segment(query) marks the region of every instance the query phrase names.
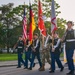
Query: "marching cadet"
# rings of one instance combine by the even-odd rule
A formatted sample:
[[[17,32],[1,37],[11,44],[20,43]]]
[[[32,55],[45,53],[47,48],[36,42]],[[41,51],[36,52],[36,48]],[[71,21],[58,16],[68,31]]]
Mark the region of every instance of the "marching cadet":
[[[24,44],[22,36],[19,36],[19,41],[18,41],[16,46],[18,54],[18,64],[17,68],[21,68],[21,61],[23,64],[25,68],[25,62],[24,62],[22,57],[24,48]]]
[[[61,45],[60,38],[59,40],[58,33],[56,32],[54,32],[53,37],[54,40],[52,40],[52,45],[53,43],[50,53],[51,51],[51,71],[48,72],[50,73],[54,73],[55,71],[55,60],[57,64],[60,69],[60,71],[63,71],[64,68],[60,60],[60,56],[61,50],[60,52]]]
[[[66,48],[66,54],[68,67],[70,71],[70,72],[67,73],[67,75],[74,75],[74,68],[73,57],[75,46],[75,30],[71,27],[74,25],[72,21],[68,21],[67,24],[67,29],[62,39],[61,40],[65,42]]]
[[[29,40],[28,38],[26,41],[26,42],[25,55],[25,65],[26,65],[24,69],[28,69],[28,59],[31,63],[31,57],[30,59],[31,53],[32,47],[31,49],[32,45],[30,45]]]
[[[29,38],[27,38],[26,43],[25,56],[25,65],[26,65],[24,69],[28,69],[28,59],[31,63],[31,59],[32,51],[31,53],[32,49],[32,44],[30,44]],[[34,68],[35,64],[35,62],[33,65]]]
[[[40,42],[38,38],[38,34],[36,32],[34,35],[33,41],[33,45],[32,54],[32,58],[31,63],[29,69],[30,70],[32,70],[32,68],[34,61],[35,57],[37,57],[40,67],[39,70],[42,66],[42,64],[40,58],[40,51],[39,53],[40,46]]]
[[[40,71],[44,71],[45,70],[45,66],[44,68],[45,64],[45,58],[49,64],[51,63],[50,58],[50,50],[49,45],[50,45],[48,41],[49,41],[50,35],[48,33],[46,39],[45,37],[45,42],[43,47],[41,51],[42,60],[41,58],[42,62],[42,68],[41,66]]]

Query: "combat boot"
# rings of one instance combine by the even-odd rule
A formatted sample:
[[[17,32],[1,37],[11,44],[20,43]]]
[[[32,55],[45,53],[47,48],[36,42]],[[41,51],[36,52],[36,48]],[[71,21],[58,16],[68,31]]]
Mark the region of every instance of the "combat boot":
[[[45,68],[43,64],[42,67],[38,70],[41,71],[45,71]]]

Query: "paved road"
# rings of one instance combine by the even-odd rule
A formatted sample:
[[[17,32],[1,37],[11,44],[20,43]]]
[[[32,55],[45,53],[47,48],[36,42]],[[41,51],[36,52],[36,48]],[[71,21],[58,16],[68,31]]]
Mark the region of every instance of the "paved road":
[[[17,60],[13,61],[0,61],[0,67],[12,66],[17,66]],[[35,59],[35,63],[38,63],[37,59]],[[63,61],[63,58],[61,58],[61,61]]]
[[[49,63],[48,65],[47,62],[45,66],[46,70],[41,72],[38,71],[39,65],[37,63],[35,66],[33,69],[34,70],[29,70],[23,69],[23,65],[22,68],[18,68],[17,70],[16,66],[8,67],[0,67],[0,75],[67,75],[65,74],[69,71],[68,70],[66,65],[65,68],[63,72],[60,72],[60,71],[57,67],[55,73],[51,74],[50,74],[48,70],[50,66],[49,67]]]

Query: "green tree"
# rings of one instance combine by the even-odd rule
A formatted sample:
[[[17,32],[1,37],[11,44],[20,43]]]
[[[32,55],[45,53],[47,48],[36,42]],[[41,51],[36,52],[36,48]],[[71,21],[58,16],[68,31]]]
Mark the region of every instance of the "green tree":
[[[17,14],[13,8],[13,3],[10,3],[6,5],[2,5],[0,8],[0,12],[1,10],[2,12],[0,15],[0,25],[2,26],[2,30],[4,30],[0,32],[4,33],[4,35],[0,37],[3,37],[1,38],[5,40],[1,40],[3,44],[3,47],[6,47],[8,52],[9,52],[9,47],[12,47],[14,43],[15,39],[17,39],[17,36],[21,34],[22,30],[22,24],[21,26],[22,22],[20,21],[22,21],[19,16],[15,15]],[[0,44],[1,46],[1,42]],[[19,13],[19,12],[18,11],[18,13]],[[15,32],[16,32],[16,33],[15,34]],[[16,36],[16,34],[17,34],[17,35]],[[13,40],[13,41],[12,42],[12,40]]]

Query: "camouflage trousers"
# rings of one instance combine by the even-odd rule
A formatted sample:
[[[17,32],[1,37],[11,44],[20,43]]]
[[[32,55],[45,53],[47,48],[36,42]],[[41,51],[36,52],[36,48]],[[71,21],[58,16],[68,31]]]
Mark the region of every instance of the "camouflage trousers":
[[[43,65],[45,65],[45,58],[49,64],[51,64],[50,57],[50,50],[48,49],[43,49],[41,52],[41,60]]]

